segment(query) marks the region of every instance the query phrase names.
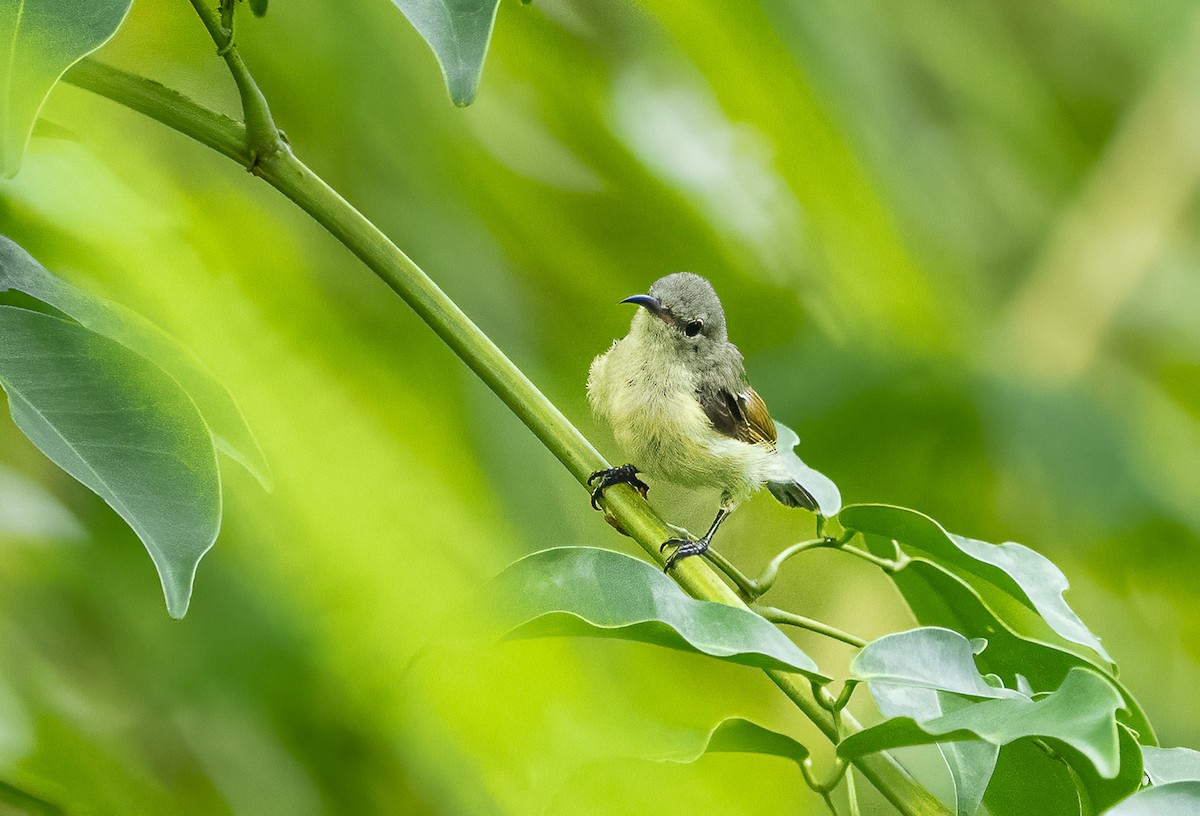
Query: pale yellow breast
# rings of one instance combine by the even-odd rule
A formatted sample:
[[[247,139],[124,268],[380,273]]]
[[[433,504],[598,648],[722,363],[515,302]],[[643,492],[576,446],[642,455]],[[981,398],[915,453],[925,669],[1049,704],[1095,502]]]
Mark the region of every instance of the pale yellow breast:
[[[730,439],[716,432],[697,400],[695,376],[681,365],[657,364],[651,370],[640,362],[647,358],[626,338],[592,363],[589,380],[589,397],[595,411],[610,423],[617,441],[630,461],[649,474],[689,487],[715,487],[740,499],[757,487],[772,455],[769,449]]]

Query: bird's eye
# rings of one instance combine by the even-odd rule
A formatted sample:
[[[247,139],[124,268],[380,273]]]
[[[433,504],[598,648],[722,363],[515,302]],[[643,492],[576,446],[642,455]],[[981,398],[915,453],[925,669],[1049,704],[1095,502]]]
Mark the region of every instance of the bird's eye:
[[[687,337],[694,337],[701,332],[703,325],[701,321],[692,321],[686,325],[684,330]]]

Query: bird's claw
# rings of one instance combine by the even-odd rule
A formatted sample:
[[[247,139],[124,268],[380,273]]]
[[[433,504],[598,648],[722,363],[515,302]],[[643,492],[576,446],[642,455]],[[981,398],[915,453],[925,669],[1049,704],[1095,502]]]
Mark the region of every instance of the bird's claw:
[[[639,470],[633,464],[627,464],[622,466],[593,472],[587,479],[588,486],[596,485],[591,494],[591,504],[594,509],[601,510],[600,501],[606,489],[611,486],[618,484],[628,484],[635,489],[645,498],[650,487],[638,477]]]
[[[678,561],[684,558],[704,554],[709,548],[709,542],[704,539],[697,540],[689,539],[669,539],[660,546],[660,552],[664,552],[668,546],[675,546],[676,548],[667,559],[664,566],[664,572],[669,572]]]

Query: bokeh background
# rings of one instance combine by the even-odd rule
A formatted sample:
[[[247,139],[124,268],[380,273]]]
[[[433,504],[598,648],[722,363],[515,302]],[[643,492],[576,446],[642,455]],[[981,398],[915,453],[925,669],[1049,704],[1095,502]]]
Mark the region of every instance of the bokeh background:
[[[478,102],[466,110],[450,106],[432,54],[388,0],[276,0],[264,21],[243,14],[237,38],[298,154],[406,249],[613,460],[622,458],[587,410],[583,386],[589,361],[625,331],[631,312],[616,301],[681,268],[709,276],[722,296],[752,380],[777,417],[800,432],[804,459],[835,478],[849,501],[891,501],[926,511],[960,534],[1028,544],[1057,561],[1073,583],[1068,599],[1105,642],[1168,745],[1200,746],[1200,599],[1200,209],[1200,15],[1191,0],[907,0],[745,0],[736,3],[611,0],[503,0]],[[542,641],[488,648],[465,641],[464,606],[507,561],[549,545],[582,544],[630,549],[589,507],[580,487],[407,308],[322,230],[265,185],[217,155],[107,101],[66,86],[55,89],[21,175],[0,185],[0,229],[61,275],[151,317],[196,353],[236,396],[275,469],[273,493],[227,462],[224,532],[202,564],[189,617],[169,620],[149,557],[112,511],[41,458],[5,417],[0,423],[0,777],[77,813],[232,814],[768,814],[825,812],[785,761],[725,756],[682,767],[642,759],[733,714],[747,715],[827,749],[760,673],[629,643]],[[214,107],[236,111],[232,85],[187,2],[141,0],[101,59],[158,79]],[[869,637],[911,625],[891,586],[865,566],[822,552],[792,563],[769,600]],[[811,518],[757,498],[724,527],[720,548],[749,571],[811,530]],[[650,498],[671,520],[701,528],[716,499],[656,485]],[[799,635],[823,668],[844,672],[846,647]],[[888,812],[867,793],[866,812]]]

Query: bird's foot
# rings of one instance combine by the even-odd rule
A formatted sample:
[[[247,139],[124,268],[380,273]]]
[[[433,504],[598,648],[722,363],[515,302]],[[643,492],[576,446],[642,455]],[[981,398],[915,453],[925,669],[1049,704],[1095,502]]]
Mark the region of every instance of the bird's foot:
[[[674,545],[675,549],[667,559],[664,566],[664,572],[669,572],[678,561],[684,558],[703,554],[708,551],[710,545],[708,539],[689,539],[678,538],[666,540],[660,547],[660,552],[665,551],[667,547]]]
[[[589,487],[596,483],[591,495],[591,503],[594,509],[601,510],[600,501],[604,492],[607,488],[617,484],[628,484],[639,492],[645,498],[650,487],[638,477],[639,470],[633,464],[626,464],[619,467],[611,468],[595,472],[590,475],[587,481]]]

